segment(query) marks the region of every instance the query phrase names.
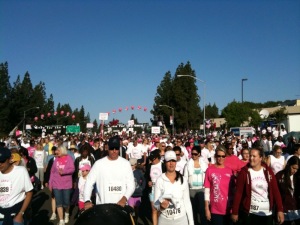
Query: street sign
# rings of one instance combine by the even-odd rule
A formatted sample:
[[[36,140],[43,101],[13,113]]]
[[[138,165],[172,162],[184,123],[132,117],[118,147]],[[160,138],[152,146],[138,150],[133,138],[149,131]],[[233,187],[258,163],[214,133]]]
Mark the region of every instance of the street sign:
[[[66,133],[80,133],[80,126],[73,125],[70,125],[66,126]]]

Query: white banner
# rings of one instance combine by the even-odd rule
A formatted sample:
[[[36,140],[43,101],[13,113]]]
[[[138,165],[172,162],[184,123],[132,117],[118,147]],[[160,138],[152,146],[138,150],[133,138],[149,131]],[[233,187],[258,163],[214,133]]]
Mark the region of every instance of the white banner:
[[[151,133],[154,134],[160,134],[160,127],[153,127],[155,126],[151,127]]]
[[[108,120],[108,113],[99,113],[99,120]]]

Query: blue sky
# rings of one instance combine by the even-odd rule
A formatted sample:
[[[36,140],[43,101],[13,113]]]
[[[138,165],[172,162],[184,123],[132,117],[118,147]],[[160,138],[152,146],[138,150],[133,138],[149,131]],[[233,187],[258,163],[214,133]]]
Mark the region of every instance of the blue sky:
[[[123,107],[122,113],[111,114],[109,119],[116,118],[123,122],[127,122],[133,112],[140,122],[150,122],[150,111],[153,105],[156,90],[167,70],[173,74],[180,63],[190,62],[198,78],[206,82],[206,103],[215,103],[221,111],[232,100],[241,101],[241,78],[249,78],[244,83],[244,101],[258,102],[275,101],[300,98],[300,1],[261,0],[257,1],[218,1],[214,0],[208,1],[169,1],[165,0],[155,1],[77,1],[30,1],[0,0],[0,62],[8,61],[11,84],[19,74],[22,78],[27,70],[30,74],[33,86],[42,81],[46,84],[47,97],[53,93],[55,105],[69,103],[73,109],[83,106],[93,119],[99,119],[99,112],[111,112]],[[125,111],[123,108],[132,106],[147,107],[147,112],[138,109]],[[203,96],[203,83],[197,82],[199,96]],[[199,103],[202,109],[203,102]]]

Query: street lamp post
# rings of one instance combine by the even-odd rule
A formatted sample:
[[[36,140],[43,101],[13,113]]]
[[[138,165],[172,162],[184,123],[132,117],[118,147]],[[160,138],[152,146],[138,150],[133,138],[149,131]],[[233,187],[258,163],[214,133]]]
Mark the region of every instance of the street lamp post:
[[[177,75],[177,77],[189,77],[197,80],[201,82],[202,84],[203,82],[204,89],[203,104],[203,126],[204,136],[206,135],[205,130],[205,107],[206,91],[206,82],[202,80],[197,78],[197,77],[190,75]]]
[[[242,78],[242,104],[243,102],[243,82],[249,80],[246,78]]]
[[[34,109],[39,109],[39,107],[34,107],[30,108],[24,111],[23,118],[23,127],[22,136],[24,136],[25,128],[25,124],[26,112],[31,110]]]
[[[158,105],[161,107],[167,107],[171,109],[172,109],[172,116],[173,120],[172,127],[172,131],[173,137],[175,133],[174,124],[174,108],[167,105]]]

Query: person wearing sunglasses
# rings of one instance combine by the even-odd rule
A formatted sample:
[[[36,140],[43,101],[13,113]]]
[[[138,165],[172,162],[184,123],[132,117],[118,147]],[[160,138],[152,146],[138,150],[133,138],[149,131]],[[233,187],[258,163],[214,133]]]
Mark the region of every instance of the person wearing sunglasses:
[[[181,174],[182,176],[184,173],[184,169],[187,163],[186,157],[183,157],[182,150],[180,146],[175,146],[173,149],[174,153],[175,151],[177,161],[176,166],[176,171],[179,171]]]
[[[234,223],[254,225],[260,224],[269,225],[274,225],[273,217],[277,216],[277,224],[282,224],[284,221],[283,206],[276,178],[271,168],[266,165],[263,160],[264,152],[262,148],[253,146],[253,147],[250,151],[250,161],[240,172],[237,177],[236,188],[232,210],[232,215],[231,217]],[[276,212],[276,216],[272,214]],[[276,211],[272,210],[276,209]]]
[[[156,149],[152,151],[151,152],[148,158],[149,162],[146,167],[145,176],[147,184],[147,190],[149,194],[149,198],[151,205],[151,211],[152,223],[153,225],[157,225],[158,223],[158,218],[159,214],[157,210],[154,206],[154,193],[155,189],[156,181],[159,176],[166,171],[165,164],[166,163],[162,162],[161,161],[160,149]]]
[[[174,151],[166,151],[165,156],[166,172],[161,175],[156,181],[155,191],[154,198],[154,205],[157,210],[161,212],[158,220],[158,225],[194,225],[194,221],[193,216],[191,203],[189,193],[189,189],[187,180],[176,170],[177,157]]]
[[[101,159],[97,160],[91,169],[86,181],[84,192],[84,202],[85,200],[84,208],[87,209],[93,207],[93,203],[91,201],[91,195],[95,184],[96,186],[96,205],[101,204],[112,203],[117,204],[123,207],[126,205],[127,201],[131,196],[135,189],[134,177],[132,171],[129,161],[119,156],[120,150],[120,140],[119,136],[114,136],[109,139],[108,144],[109,148],[108,152],[108,156]]]
[[[205,210],[206,220],[210,221],[211,225],[225,225],[230,224],[230,211],[232,203],[234,190],[235,188],[234,175],[232,169],[225,166],[226,150],[223,145],[219,145],[215,151],[215,163],[207,168],[205,176],[204,185],[205,189],[204,198],[205,206]]]
[[[225,166],[231,168],[236,176],[243,166],[245,166],[245,162],[244,164],[235,154],[234,156],[234,147],[232,143],[233,142],[226,142],[225,145],[226,153],[226,157],[224,163]]]
[[[198,146],[194,146],[191,150],[191,157],[192,157],[188,162],[185,168],[184,172],[184,176],[188,178],[188,181],[190,189],[190,193],[193,209],[194,218],[195,222],[198,218],[198,213],[200,216],[201,225],[206,225],[207,223],[206,224],[205,212],[203,204],[204,200],[204,188],[203,184],[204,184],[205,173],[208,167],[208,162],[201,156],[200,151],[200,147]]]

